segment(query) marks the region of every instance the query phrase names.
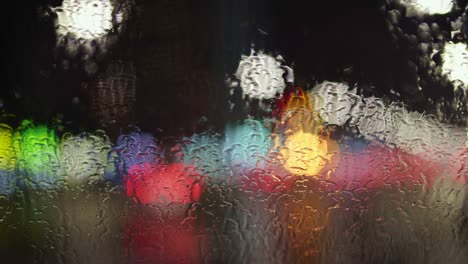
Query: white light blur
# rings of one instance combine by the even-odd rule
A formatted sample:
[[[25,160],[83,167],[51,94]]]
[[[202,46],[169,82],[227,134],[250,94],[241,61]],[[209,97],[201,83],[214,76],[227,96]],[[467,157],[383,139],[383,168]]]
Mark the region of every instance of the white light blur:
[[[442,67],[442,73],[448,77],[450,81],[454,82],[458,80],[464,84],[466,91],[468,84],[468,52],[467,45],[463,43],[456,43],[450,42],[446,43],[442,54],[442,58],[443,62]]]
[[[58,19],[57,33],[61,35],[72,34],[76,37],[88,40],[99,38],[107,34],[113,28],[112,20],[113,6],[110,0],[64,0],[64,1],[60,9],[57,9]]]
[[[107,156],[111,149],[110,141],[104,133],[105,132],[97,132],[96,135],[88,134],[84,134],[80,136],[75,136],[68,134],[64,134],[62,142],[62,148],[61,163],[69,181],[73,185],[79,185],[87,182],[90,180],[98,180],[103,176],[105,168],[107,164]],[[96,179],[91,179],[93,177]]]
[[[404,0],[402,3],[407,7],[416,9],[415,11],[421,12],[422,13],[431,15],[438,14],[444,14],[448,13],[453,10],[454,4],[453,0]]]
[[[283,77],[286,68],[289,77],[287,77],[288,81],[293,77],[292,69],[282,66],[282,58],[279,56],[275,58],[260,51],[257,55],[253,50],[249,56],[243,55],[239,63],[235,76],[239,79],[243,94],[252,98],[263,99],[271,99],[275,97],[277,93],[282,93],[285,88],[285,81]]]
[[[314,111],[317,111],[324,122],[329,124],[344,125],[348,122],[349,125],[357,127],[361,135],[370,140],[379,140],[402,148],[410,153],[433,158],[433,153],[439,151],[446,153],[460,153],[459,149],[466,140],[466,133],[461,128],[451,127],[442,123],[433,116],[407,110],[404,105],[396,103],[386,104],[382,98],[372,97],[363,97],[357,94],[356,89],[350,89],[346,84],[329,82],[325,82],[318,85],[310,92],[310,96],[314,101]]]

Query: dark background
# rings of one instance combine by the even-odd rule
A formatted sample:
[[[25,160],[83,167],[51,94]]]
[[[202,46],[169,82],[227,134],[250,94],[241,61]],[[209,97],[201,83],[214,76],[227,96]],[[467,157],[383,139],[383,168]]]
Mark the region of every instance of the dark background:
[[[453,88],[441,89],[432,83],[421,91],[417,90],[417,73],[409,61],[416,55],[405,43],[394,44],[385,23],[384,1],[343,1],[339,0],[323,1],[208,0],[204,1],[178,0],[165,1],[157,0],[137,0],[126,29],[120,36],[118,44],[111,47],[110,51],[98,61],[98,73],[89,76],[83,69],[83,62],[78,59],[69,59],[72,66],[66,71],[60,65],[65,56],[55,47],[56,39],[53,23],[54,15],[43,15],[47,5],[60,5],[62,1],[31,0],[27,1],[11,1],[5,26],[7,47],[6,52],[6,82],[1,89],[2,108],[6,113],[15,114],[15,118],[3,118],[14,126],[23,118],[31,118],[39,122],[50,122],[58,118],[70,129],[89,130],[101,127],[90,107],[90,91],[95,85],[97,76],[105,71],[107,64],[116,60],[130,61],[135,64],[137,83],[136,108],[131,122],[151,132],[161,131],[170,135],[183,134],[201,127],[222,128],[227,119],[240,118],[247,113],[235,114],[228,112],[227,102],[229,98],[224,82],[226,75],[233,74],[242,54],[248,54],[252,43],[258,48],[274,54],[281,54],[295,70],[297,84],[307,89],[323,80],[342,81],[359,85],[359,92],[367,96],[372,95],[383,97],[390,101],[403,101],[413,110],[432,112],[435,106],[427,99],[453,98]],[[450,30],[448,20],[442,16],[435,17],[441,27]],[[413,32],[418,22],[409,20],[401,28]],[[461,0],[458,6],[465,6],[467,1]],[[391,90],[398,92],[402,96],[396,96]],[[200,122],[200,117],[206,117],[205,121]],[[76,96],[80,101],[72,102]]]

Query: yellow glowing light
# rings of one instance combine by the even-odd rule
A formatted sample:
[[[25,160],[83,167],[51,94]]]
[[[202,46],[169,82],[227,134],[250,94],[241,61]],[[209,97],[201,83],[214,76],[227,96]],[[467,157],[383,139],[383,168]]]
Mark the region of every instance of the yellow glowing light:
[[[284,162],[284,168],[291,173],[297,175],[319,177],[318,175],[332,159],[333,155],[332,151],[338,147],[335,141],[322,138],[317,134],[320,128],[322,122],[318,114],[312,110],[314,107],[313,100],[305,93],[300,88],[296,88],[296,91],[288,95],[285,95],[284,110],[281,117],[281,121],[282,125],[278,127],[276,133],[278,136],[275,145],[275,149],[279,150]]]
[[[279,150],[285,160],[285,164],[284,167],[290,172],[298,175],[307,176],[313,176],[317,177],[317,175],[325,166],[330,158],[328,151],[327,141],[320,139],[318,135],[301,131],[297,131],[286,139],[284,147]]]
[[[15,169],[16,163],[16,158],[13,145],[13,129],[7,125],[5,124],[0,124],[0,170],[11,171]]]

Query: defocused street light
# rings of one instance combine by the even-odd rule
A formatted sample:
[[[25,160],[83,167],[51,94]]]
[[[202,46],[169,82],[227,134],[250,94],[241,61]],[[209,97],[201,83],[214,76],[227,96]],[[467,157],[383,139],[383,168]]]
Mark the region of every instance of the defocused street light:
[[[113,25],[112,23],[113,17],[112,17],[114,9],[112,2],[109,0],[64,0],[59,12],[57,12],[58,16],[58,24],[57,33],[61,35],[71,34],[77,38],[81,38],[87,40],[100,38],[106,34],[112,29]]]

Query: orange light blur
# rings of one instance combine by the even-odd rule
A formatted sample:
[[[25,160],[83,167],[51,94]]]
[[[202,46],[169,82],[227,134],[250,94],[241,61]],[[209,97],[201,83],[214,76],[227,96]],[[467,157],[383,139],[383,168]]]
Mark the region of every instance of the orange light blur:
[[[300,87],[296,87],[295,90],[284,96],[278,104],[280,111],[280,124],[274,131],[278,135],[274,149],[278,149],[284,160],[284,168],[291,173],[296,175],[318,177],[319,173],[332,161],[335,154],[334,150],[338,148],[337,142],[329,139],[318,134],[321,129],[321,121],[319,115],[313,111],[313,102],[309,97]],[[285,135],[282,138],[281,134]]]

